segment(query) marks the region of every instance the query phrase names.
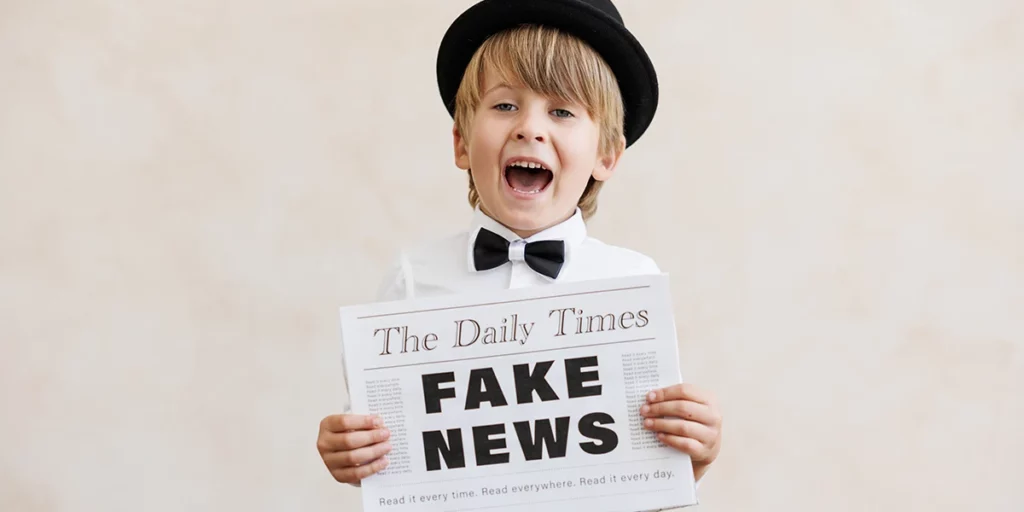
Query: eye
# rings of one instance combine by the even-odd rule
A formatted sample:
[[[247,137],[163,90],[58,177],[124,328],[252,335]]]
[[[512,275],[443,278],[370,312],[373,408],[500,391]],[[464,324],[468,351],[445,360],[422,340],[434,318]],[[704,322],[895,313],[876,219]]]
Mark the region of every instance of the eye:
[[[508,103],[500,103],[492,107],[498,111],[509,112],[513,111],[517,108],[513,105]]]
[[[570,118],[575,116],[571,112],[565,109],[556,109],[551,112],[557,117],[562,118]]]

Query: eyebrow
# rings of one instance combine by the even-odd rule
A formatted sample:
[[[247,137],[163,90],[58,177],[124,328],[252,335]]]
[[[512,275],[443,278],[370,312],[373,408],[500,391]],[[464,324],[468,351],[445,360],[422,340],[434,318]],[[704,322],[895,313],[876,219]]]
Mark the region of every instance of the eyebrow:
[[[512,89],[512,86],[505,82],[501,82],[489,88],[483,92],[482,96],[486,96],[492,92],[498,89],[503,88]]]

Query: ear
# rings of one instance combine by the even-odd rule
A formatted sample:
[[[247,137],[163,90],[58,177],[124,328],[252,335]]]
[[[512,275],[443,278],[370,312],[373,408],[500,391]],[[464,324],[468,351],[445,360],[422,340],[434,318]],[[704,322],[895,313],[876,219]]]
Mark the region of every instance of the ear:
[[[617,146],[599,159],[592,174],[593,178],[598,181],[605,181],[611,178],[616,168],[619,161],[625,150],[625,136],[619,138]]]
[[[455,164],[458,168],[469,171],[470,167],[470,162],[465,138],[459,133],[457,126],[453,125],[453,131],[452,129]]]

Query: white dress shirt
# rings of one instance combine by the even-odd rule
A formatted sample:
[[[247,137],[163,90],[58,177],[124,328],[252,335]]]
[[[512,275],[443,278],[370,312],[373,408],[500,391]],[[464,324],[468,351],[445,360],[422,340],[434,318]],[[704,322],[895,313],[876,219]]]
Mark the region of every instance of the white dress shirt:
[[[380,285],[377,296],[378,301],[390,301],[477,291],[499,290],[568,282],[660,273],[660,269],[651,258],[638,252],[604,243],[588,235],[581,211],[577,209],[572,217],[558,224],[524,239],[485,214],[478,208],[474,211],[469,229],[455,235],[401,251]],[[542,240],[563,240],[565,244],[565,261],[557,278],[553,279],[535,272],[521,257],[516,257],[518,241],[532,242]],[[513,243],[510,249],[510,262],[489,270],[477,271],[474,266],[473,249],[477,234],[482,229],[488,229]],[[351,409],[346,399],[345,412]]]
[[[499,290],[543,285],[556,282],[568,282],[635,275],[660,273],[659,268],[651,258],[631,250],[606,244],[589,236],[579,209],[567,220],[523,240],[510,230],[489,217],[477,208],[473,214],[471,226],[467,231],[427,244],[402,251],[380,288],[378,295],[379,300],[392,300],[485,290]],[[535,272],[520,258],[511,257],[511,262],[490,270],[476,272],[473,261],[473,247],[477,234],[482,227],[502,236],[514,244],[518,240],[529,242],[544,240],[564,240],[566,251],[565,262],[557,279],[552,279]]]

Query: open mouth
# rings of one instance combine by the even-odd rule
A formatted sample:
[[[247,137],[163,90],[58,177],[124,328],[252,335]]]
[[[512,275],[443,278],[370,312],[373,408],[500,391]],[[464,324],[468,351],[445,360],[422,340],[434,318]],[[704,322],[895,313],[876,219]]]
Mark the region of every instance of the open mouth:
[[[504,170],[504,177],[509,186],[515,191],[522,194],[538,194],[546,189],[553,179],[553,173],[541,164],[533,162],[521,161],[510,163]]]

